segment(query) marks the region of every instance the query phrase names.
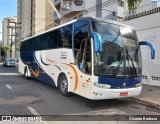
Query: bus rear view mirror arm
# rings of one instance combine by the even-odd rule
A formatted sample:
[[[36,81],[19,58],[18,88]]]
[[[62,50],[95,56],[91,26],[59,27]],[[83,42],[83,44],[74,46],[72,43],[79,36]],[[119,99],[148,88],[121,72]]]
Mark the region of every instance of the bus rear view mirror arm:
[[[151,51],[151,59],[155,59],[155,49],[153,45],[147,41],[143,41],[139,42],[139,45],[144,45],[149,46],[149,47]]]
[[[94,51],[97,52],[101,52],[102,50],[102,40],[100,34],[96,32],[92,32],[92,36],[94,40]]]

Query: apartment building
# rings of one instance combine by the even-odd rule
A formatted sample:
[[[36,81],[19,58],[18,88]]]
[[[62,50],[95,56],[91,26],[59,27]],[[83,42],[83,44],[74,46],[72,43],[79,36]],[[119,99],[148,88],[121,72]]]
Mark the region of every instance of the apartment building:
[[[128,10],[127,6],[126,4],[125,19],[124,23],[126,24],[134,27],[137,33],[137,34],[139,41],[148,41],[155,46],[155,59],[153,60],[149,59],[151,58],[151,52],[149,48],[147,47],[142,46],[141,48],[143,67],[143,71],[142,69],[143,75],[142,74],[143,79],[142,82],[146,84],[152,85],[156,85],[160,86],[160,53],[160,44],[159,46],[160,38],[160,22],[159,24],[160,16],[160,1],[156,0],[143,0],[135,10]]]
[[[15,35],[16,34],[15,31],[15,24],[17,21],[17,17],[6,17],[8,18],[4,18],[2,24],[2,45],[3,47],[8,46],[10,46],[10,51],[7,51],[7,53],[6,57],[16,58],[14,57],[16,57],[15,53],[16,55],[15,51],[16,47],[15,49],[16,45],[14,44],[16,44]]]
[[[19,29],[17,29],[18,37],[19,35],[19,40],[22,40],[26,38],[34,35],[40,32],[45,31],[49,29],[54,26],[54,22],[53,15],[54,11],[52,6],[51,5],[48,1],[48,0],[17,0],[17,10],[18,22],[21,23],[21,28]],[[50,0],[50,1],[54,2],[54,0]]]
[[[88,16],[92,16],[97,17],[114,20],[123,22],[124,4],[124,0],[55,0],[54,3],[54,4],[58,11],[61,15],[62,19],[59,19],[57,14],[56,13],[55,11],[54,15],[54,19],[57,24],[59,24],[61,20],[62,22],[62,23],[76,18]]]

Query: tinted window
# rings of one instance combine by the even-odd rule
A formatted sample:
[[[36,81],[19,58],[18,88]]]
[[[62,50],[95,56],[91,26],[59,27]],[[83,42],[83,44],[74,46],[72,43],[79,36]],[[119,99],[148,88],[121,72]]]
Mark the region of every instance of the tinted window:
[[[82,40],[88,37],[88,22],[76,22],[74,25],[74,48],[79,49],[80,48],[80,44]]]
[[[138,41],[138,40],[135,30],[134,30],[131,28],[126,27],[122,26],[120,26],[120,29],[122,37],[123,37],[134,40]]]
[[[28,46],[27,51],[33,51],[34,47],[32,46],[34,45],[31,38],[30,40],[29,38],[28,42]]]
[[[48,33],[48,42],[47,49],[56,48],[57,48],[58,32],[58,30],[55,30]]]
[[[28,45],[28,41],[24,41],[26,42],[23,42],[23,52],[27,51]]]
[[[60,28],[59,33],[58,47],[63,47],[72,48],[72,25],[70,25]]]
[[[47,42],[48,38],[47,34],[42,34],[44,35],[40,35],[38,38],[38,50],[43,50],[47,49]]]
[[[39,37],[34,37],[36,38],[32,38],[33,46],[34,49],[33,50],[35,51],[39,49],[39,46],[38,48],[39,44],[38,45],[39,39],[38,41]]]

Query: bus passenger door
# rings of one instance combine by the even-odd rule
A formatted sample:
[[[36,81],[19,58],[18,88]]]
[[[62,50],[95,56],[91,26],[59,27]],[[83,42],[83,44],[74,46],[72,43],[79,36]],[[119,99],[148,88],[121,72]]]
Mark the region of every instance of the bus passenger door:
[[[92,60],[91,47],[91,43],[90,39],[87,38],[83,40],[82,41],[80,45],[80,48],[76,56],[77,65],[80,71],[78,72],[80,72],[79,75],[79,83],[82,90],[80,91],[83,96],[83,93],[86,97],[87,93],[86,95],[87,92],[89,96],[89,93],[91,85],[92,73],[91,75],[92,71]]]

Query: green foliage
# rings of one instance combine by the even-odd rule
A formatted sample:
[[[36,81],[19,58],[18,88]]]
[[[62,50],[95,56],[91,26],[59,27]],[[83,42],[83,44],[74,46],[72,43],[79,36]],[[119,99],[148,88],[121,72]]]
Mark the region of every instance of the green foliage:
[[[4,53],[4,49],[1,45],[0,47],[1,53],[0,51],[2,57],[3,55],[4,57],[5,51]]]
[[[18,47],[17,46],[16,51],[20,51],[20,47]]]
[[[127,0],[128,4],[128,9],[131,10],[136,9],[142,0]]]
[[[10,46],[4,46],[4,51],[6,52],[11,50]]]
[[[1,45],[1,56],[4,56],[5,59],[7,51],[10,51],[11,50],[10,46],[6,46],[2,47]]]

